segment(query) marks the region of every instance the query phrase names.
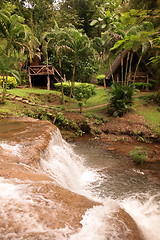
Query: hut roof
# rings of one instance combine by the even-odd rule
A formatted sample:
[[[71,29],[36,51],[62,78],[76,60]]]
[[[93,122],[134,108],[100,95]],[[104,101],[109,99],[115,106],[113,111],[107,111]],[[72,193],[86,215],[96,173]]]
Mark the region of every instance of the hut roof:
[[[105,74],[106,75],[106,79],[109,79],[112,75],[117,70],[121,63],[121,58],[124,59],[127,55],[129,51],[127,50],[122,51],[118,56],[117,56],[112,64]],[[151,75],[153,75],[151,71],[142,58],[141,62],[145,71],[146,71]],[[134,52],[134,56],[138,56],[136,57],[139,58],[139,54],[136,52]]]

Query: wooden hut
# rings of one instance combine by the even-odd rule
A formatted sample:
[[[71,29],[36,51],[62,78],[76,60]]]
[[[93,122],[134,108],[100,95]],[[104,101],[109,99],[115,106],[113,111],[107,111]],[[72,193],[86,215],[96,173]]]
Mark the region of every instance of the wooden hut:
[[[55,82],[59,82],[64,81],[64,80],[60,74],[54,67],[50,65],[44,64],[43,63],[41,59],[41,53],[39,52],[37,52],[33,58],[31,62],[28,67],[28,74],[30,87],[37,86],[42,87],[46,87],[49,91],[51,87],[51,85]]]
[[[130,83],[135,82],[141,82],[148,83],[150,78],[152,77],[152,74],[150,70],[144,61],[138,54],[139,53],[135,52],[132,53],[125,50],[126,51],[121,52],[116,58],[113,63],[110,67],[105,74],[105,80],[104,82],[105,86],[109,86],[114,82],[118,82],[122,83],[122,82],[126,81]],[[132,57],[132,61],[131,59]]]

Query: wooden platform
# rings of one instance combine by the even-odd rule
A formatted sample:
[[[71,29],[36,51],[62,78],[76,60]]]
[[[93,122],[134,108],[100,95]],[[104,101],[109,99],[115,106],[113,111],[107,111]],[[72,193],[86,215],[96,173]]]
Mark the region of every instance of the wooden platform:
[[[49,65],[40,65],[32,66],[32,65],[28,67],[29,83],[31,88],[32,86],[32,76],[46,76],[47,78],[47,89],[50,90],[50,76],[53,76],[56,81],[59,82],[64,81],[64,80],[60,74],[53,66]]]

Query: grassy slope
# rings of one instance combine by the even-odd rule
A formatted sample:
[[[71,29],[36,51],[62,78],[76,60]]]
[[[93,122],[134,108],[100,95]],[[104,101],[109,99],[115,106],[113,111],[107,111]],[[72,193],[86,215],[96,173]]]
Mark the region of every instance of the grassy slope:
[[[140,115],[144,116],[147,120],[153,127],[153,129],[160,133],[160,113],[157,109],[159,108],[155,105],[149,105],[145,106],[143,100],[139,98],[138,99],[139,93],[135,98],[135,102],[134,107],[135,111]],[[5,104],[6,105],[0,105],[0,114],[6,115],[4,114],[6,113],[16,115],[21,115],[21,113],[23,113],[25,107],[27,109],[31,107],[26,105],[25,106],[20,103],[21,102],[11,103],[13,102],[7,100]],[[89,107],[93,107],[93,106],[106,104],[108,101],[108,95],[106,90],[102,88],[97,88],[96,91],[96,95],[91,97],[87,102],[84,109]],[[30,93],[48,94],[51,93],[58,95],[60,95],[60,93],[54,91],[50,91],[42,89],[11,89],[13,90],[8,90],[8,94],[9,93],[19,96],[28,98]],[[68,97],[67,99],[68,101],[66,105],[66,109],[78,109],[78,106],[76,101],[72,99],[71,102]],[[98,109],[88,110],[84,111],[87,112],[96,112],[96,114],[101,114],[101,111],[102,107]],[[145,93],[147,94],[145,95],[149,94],[151,93]]]
[[[158,106],[150,104],[144,105],[144,104],[143,100],[137,99],[135,102],[134,109],[135,107],[136,112],[140,115],[144,116],[146,119],[156,132],[160,133],[160,111],[158,110]]]
[[[26,89],[22,89],[14,88],[16,89],[12,89],[8,90],[8,93],[12,94],[17,96],[24,97],[28,98],[30,93],[47,94],[51,93],[59,96],[62,95],[58,92],[50,90],[50,91],[43,89]],[[105,104],[106,102],[107,97],[106,90],[102,88],[97,88],[96,91],[96,95],[92,96],[86,103],[85,108],[92,107],[96,105],[98,105]],[[70,99],[67,97],[64,98],[68,101],[67,102],[66,107],[69,108],[78,108],[77,101],[76,101],[72,99],[70,102]]]
[[[50,90],[50,91],[45,89],[41,89],[27,88],[24,89],[16,88],[14,89],[7,90],[8,93],[18,96],[23,97],[28,97],[29,95],[29,93],[45,94],[53,93],[54,94],[58,94],[59,96],[59,93],[55,91]]]

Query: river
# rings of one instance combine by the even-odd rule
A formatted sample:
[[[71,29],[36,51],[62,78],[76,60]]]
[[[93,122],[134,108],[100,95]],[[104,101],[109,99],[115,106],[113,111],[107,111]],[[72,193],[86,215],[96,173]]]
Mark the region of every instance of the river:
[[[147,174],[122,158],[111,153],[96,142],[86,140],[80,141],[70,144],[63,140],[59,131],[55,130],[50,133],[50,129],[45,122],[43,125],[38,122],[17,124],[9,123],[2,121],[0,132],[0,157],[1,162],[0,173],[0,235],[2,240],[76,240],[124,240],[133,239],[128,237],[131,231],[124,222],[120,219],[115,214],[119,208],[124,209],[134,220],[144,235],[145,240],[160,240],[160,200],[159,185],[153,182],[151,182]],[[51,138],[48,144],[41,141],[48,130],[51,135]],[[9,136],[7,128],[12,133]],[[36,152],[36,158],[33,152],[34,148]],[[38,147],[40,150],[40,155],[38,155]],[[41,132],[36,129],[41,128]],[[40,157],[39,161],[37,155]]]
[[[157,184],[144,169],[136,165],[129,159],[121,156],[115,155],[115,153],[106,150],[104,144],[100,142],[87,139],[85,139],[78,141],[73,145],[75,152],[81,156],[84,160],[84,164],[95,171],[100,174],[100,179],[97,184],[93,183],[91,189],[91,191],[99,197],[104,199],[104,201],[107,199],[113,199],[121,205],[133,218],[139,225],[145,235],[146,239],[152,239],[159,240],[160,238],[160,184]]]

